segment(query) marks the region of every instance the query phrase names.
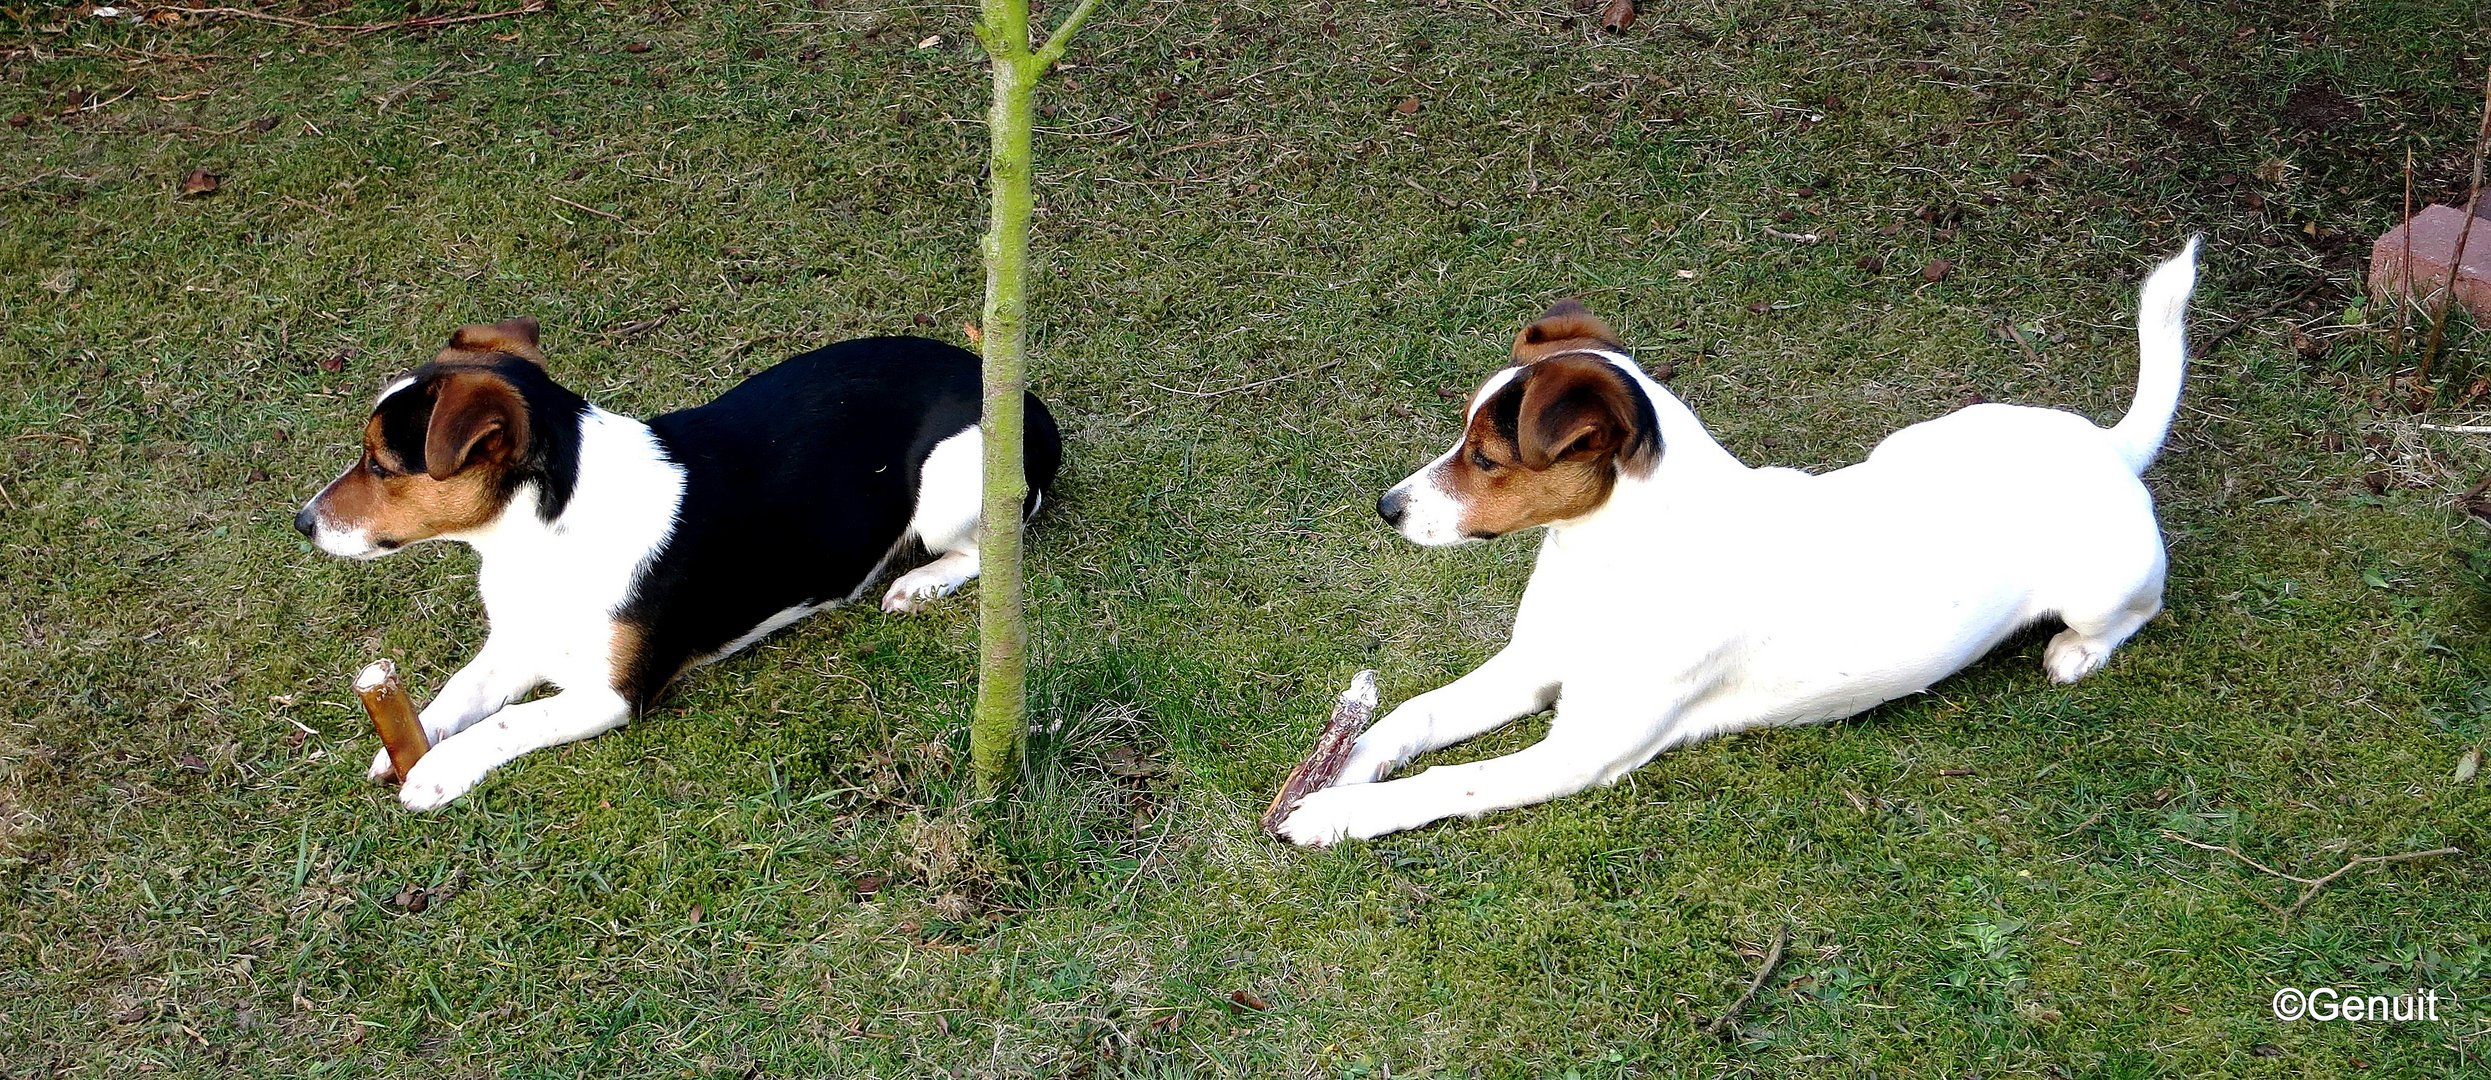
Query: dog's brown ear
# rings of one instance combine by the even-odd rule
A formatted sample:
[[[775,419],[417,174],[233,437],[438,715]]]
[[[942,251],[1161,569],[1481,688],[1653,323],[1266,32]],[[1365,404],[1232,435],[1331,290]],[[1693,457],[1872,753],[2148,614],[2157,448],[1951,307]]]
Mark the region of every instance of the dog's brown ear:
[[[491,324],[470,324],[459,327],[451,336],[447,351],[456,352],[513,355],[543,366],[545,359],[539,343],[539,322],[531,317],[518,317]]]
[[[438,380],[425,442],[425,470],[433,480],[445,480],[475,466],[508,462],[526,444],[527,426],[525,403],[515,388],[500,376],[479,370],[446,374]]]
[[[1517,416],[1516,442],[1523,466],[1541,471],[1561,461],[1614,457],[1621,470],[1637,475],[1647,474],[1660,453],[1656,416],[1644,393],[1604,359],[1567,357],[1536,364],[1521,376],[1525,382]]]
[[[1557,301],[1541,318],[1523,329],[1517,337],[1513,350],[1515,361],[1527,364],[1567,350],[1596,347],[1623,351],[1623,347],[1610,327],[1575,299]]]

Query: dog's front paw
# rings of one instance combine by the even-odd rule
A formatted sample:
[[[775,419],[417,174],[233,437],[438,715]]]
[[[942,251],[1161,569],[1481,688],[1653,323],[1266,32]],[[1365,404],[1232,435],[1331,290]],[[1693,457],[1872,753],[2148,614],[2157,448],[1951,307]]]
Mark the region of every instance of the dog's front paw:
[[[399,800],[409,810],[424,812],[439,808],[467,792],[482,778],[482,771],[469,768],[454,755],[431,753],[420,759],[410,771],[399,791]]]
[[[893,584],[886,592],[880,604],[881,610],[887,613],[900,614],[914,613],[930,600],[938,595],[930,591],[921,591],[903,579]]]
[[[2108,659],[2112,646],[2069,629],[2060,632],[2049,641],[2044,651],[2044,667],[2052,681],[2062,684],[2071,684],[2099,669]]]
[[[922,578],[913,573],[898,579],[887,591],[881,603],[882,610],[888,613],[903,614],[916,612],[932,601],[945,597],[957,590],[961,583],[938,578]]]
[[[385,784],[396,779],[395,765],[385,745],[376,752],[373,762],[367,771],[367,780],[377,784]]]
[[[1334,782],[1335,786],[1350,786],[1374,783],[1389,775],[1397,765],[1396,756],[1386,748],[1368,745],[1363,740],[1353,745],[1349,756]]]
[[[897,578],[887,590],[882,602],[883,611],[894,613],[907,613],[919,610],[928,602],[951,595],[976,577],[979,563],[973,553],[950,552]]]
[[[1382,811],[1386,802],[1375,795],[1380,789],[1371,784],[1321,789],[1304,797],[1279,827],[1280,835],[1294,843],[1307,846],[1327,846],[1346,838],[1367,839],[1395,830]]]

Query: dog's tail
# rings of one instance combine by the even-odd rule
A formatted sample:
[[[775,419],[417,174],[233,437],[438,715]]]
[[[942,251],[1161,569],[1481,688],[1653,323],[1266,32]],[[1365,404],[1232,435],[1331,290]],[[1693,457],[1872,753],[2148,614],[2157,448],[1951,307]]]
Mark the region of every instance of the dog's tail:
[[[2136,396],[2128,413],[2108,434],[2117,453],[2140,475],[2155,459],[2165,439],[2179,401],[2186,364],[2185,313],[2196,278],[2196,257],[2203,236],[2192,237],[2182,252],[2161,264],[2148,278],[2143,288],[2139,314],[2140,369]]]

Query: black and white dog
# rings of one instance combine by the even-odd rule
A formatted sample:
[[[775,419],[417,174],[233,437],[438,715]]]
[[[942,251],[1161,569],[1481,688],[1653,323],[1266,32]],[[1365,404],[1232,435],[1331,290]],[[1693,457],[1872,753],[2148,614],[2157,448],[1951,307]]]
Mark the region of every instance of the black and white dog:
[[[1821,475],[1744,465],[1713,440],[1689,407],[1643,373],[1611,330],[1578,304],[1561,304],[1518,336],[1512,360],[1472,395],[1462,440],[1378,501],[1383,520],[1418,544],[1449,546],[1544,526],[1547,533],[1505,649],[1462,679],[1409,700],[1358,738],[1336,785],[1304,797],[1280,828],[1297,843],[1325,844],[1541,802],[1615,780],[1671,747],[1746,728],[1832,721],[1925,688],[1970,664],[2020,628],[2050,617],[2065,624],[2042,652],[2046,674],[2062,684],[2088,676],[2162,608],[2167,560],[2151,496],[2139,477],[2159,453],[2180,398],[2185,364],[2184,323],[2198,248],[2195,241],[2146,280],[2139,317],[2140,377],[2130,412],[2108,429],[2061,410],[1982,403],[1890,434],[1862,463]],[[1546,740],[1510,755],[1383,780],[1414,757],[1555,706]]]
[[[685,669],[728,655],[821,607],[858,598],[915,539],[935,558],[893,582],[882,606],[898,613],[954,591],[977,575],[982,453],[979,360],[969,352],[919,337],[881,337],[842,342],[798,356],[757,374],[708,404],[639,422],[595,407],[547,375],[534,319],[460,327],[445,351],[383,391],[364,427],[360,459],[299,511],[295,527],[328,554],[367,560],[429,538],[467,542],[481,555],[478,584],[491,627],[485,645],[420,714],[433,747],[405,778],[399,797],[410,809],[433,809],[463,794],[492,769],[531,750],[597,735],[625,723]],[[1032,513],[1060,467],[1060,433],[1048,409],[1028,397],[1025,464]],[[520,704],[510,703],[546,682],[561,692]],[[370,768],[376,780],[393,772],[385,750]]]

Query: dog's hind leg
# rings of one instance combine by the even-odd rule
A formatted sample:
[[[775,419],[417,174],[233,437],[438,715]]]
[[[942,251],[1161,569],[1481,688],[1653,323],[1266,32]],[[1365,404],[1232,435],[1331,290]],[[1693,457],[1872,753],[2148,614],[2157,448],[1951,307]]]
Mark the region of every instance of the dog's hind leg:
[[[1548,707],[1558,690],[1558,681],[1545,663],[1526,650],[1510,645],[1481,666],[1456,681],[1406,701],[1356,740],[1337,784],[1363,784],[1376,781],[1420,754],[1468,739]]]
[[[2112,592],[2107,603],[2063,606],[2058,613],[2067,626],[2047,643],[2043,657],[2044,668],[2054,683],[2071,684],[2103,666],[2111,653],[2161,611],[2165,577],[2165,562],[2157,545],[2149,572],[2125,591]]]

